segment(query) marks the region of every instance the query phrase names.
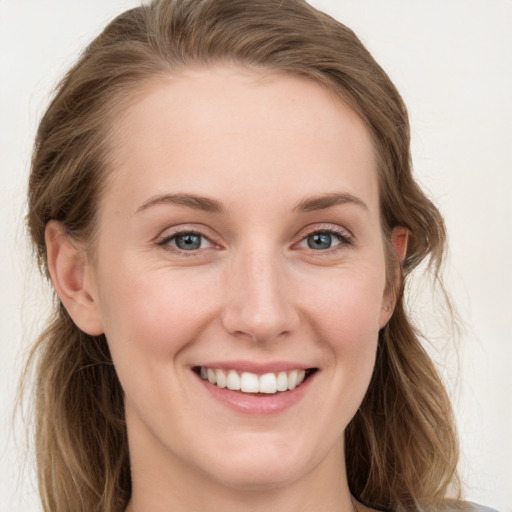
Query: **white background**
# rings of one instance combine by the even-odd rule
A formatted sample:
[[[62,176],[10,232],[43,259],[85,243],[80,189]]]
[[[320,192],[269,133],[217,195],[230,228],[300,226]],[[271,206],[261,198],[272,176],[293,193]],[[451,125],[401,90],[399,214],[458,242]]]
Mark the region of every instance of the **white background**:
[[[415,308],[435,339],[433,352],[450,387],[458,417],[462,447],[461,467],[467,498],[496,508],[503,512],[512,512],[512,93],[512,0],[317,0],[313,2],[355,30],[401,91],[410,110],[413,136],[413,157],[418,178],[444,212],[450,235],[450,258],[447,268],[447,282],[465,326],[458,340],[458,356],[446,352],[446,344],[437,326],[435,309],[424,309],[425,297],[416,302]],[[38,511],[33,473],[33,455],[23,453],[23,431],[14,432],[11,421],[16,385],[26,348],[42,324],[48,297],[27,254],[23,224],[26,182],[34,130],[54,85],[90,39],[116,14],[139,3],[133,0],[0,0],[0,393],[0,512]]]

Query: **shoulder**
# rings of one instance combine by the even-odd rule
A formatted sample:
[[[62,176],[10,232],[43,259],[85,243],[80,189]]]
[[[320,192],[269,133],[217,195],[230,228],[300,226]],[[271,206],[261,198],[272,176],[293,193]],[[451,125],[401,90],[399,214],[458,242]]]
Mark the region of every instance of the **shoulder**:
[[[472,503],[467,503],[469,504],[471,508],[468,512],[498,512],[497,510],[471,502]]]
[[[437,512],[500,512],[493,508],[488,507],[472,502],[467,501],[451,500],[446,500],[441,507],[437,509]]]

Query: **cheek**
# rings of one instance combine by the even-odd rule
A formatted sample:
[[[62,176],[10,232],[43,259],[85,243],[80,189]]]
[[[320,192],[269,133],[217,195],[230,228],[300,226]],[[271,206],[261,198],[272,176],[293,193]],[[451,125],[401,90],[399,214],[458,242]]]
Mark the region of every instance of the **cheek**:
[[[309,305],[304,308],[315,312],[314,316],[318,322],[318,327],[324,332],[328,332],[331,338],[341,334],[340,339],[349,340],[356,346],[359,338],[365,339],[370,335],[378,332],[385,281],[384,276],[384,271],[375,266],[366,266],[366,267],[342,270],[336,274],[328,276],[314,286],[310,283],[308,294],[302,292],[303,297],[308,296]]]
[[[373,371],[378,340],[379,326],[382,307],[382,298],[385,281],[383,275],[385,271],[380,272],[378,267],[369,266],[352,272],[344,272],[315,289],[315,293],[310,296],[309,309],[316,339],[331,353],[330,365],[337,373],[337,383],[342,390],[347,386],[352,388],[356,402],[364,395]]]
[[[182,390],[183,362],[181,355],[187,351],[187,347],[195,342],[207,323],[211,321],[214,300],[208,283],[201,279],[201,290],[191,285],[190,279],[181,279],[170,270],[146,272],[139,266],[129,274],[126,266],[119,265],[103,279],[101,299],[106,336],[115,368],[124,391],[128,405],[136,411],[139,418],[152,419],[150,424],[167,424],[169,420],[163,412],[156,413],[164,403],[170,404],[164,411],[183,411],[183,404],[173,405],[175,397],[169,396],[168,389]],[[158,421],[159,413],[164,416]]]
[[[218,294],[218,290],[212,278],[173,271],[167,268],[157,269],[148,269],[139,265],[119,262],[110,272],[102,277],[99,299],[106,335],[113,352],[139,353],[140,357],[150,359],[151,356],[170,356],[185,347],[212,317]]]

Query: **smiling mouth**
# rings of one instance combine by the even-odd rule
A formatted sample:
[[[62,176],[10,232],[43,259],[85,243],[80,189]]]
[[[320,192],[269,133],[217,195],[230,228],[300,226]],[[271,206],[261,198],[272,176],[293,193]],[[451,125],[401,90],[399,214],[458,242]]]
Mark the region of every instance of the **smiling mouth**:
[[[278,392],[283,392],[290,391],[303,384],[311,375],[317,371],[317,368],[303,369],[298,369],[289,371],[271,372],[260,375],[250,372],[242,372],[240,373],[233,369],[226,370],[201,366],[193,369],[202,379],[220,388],[226,388],[233,391],[238,391],[243,393],[260,394],[274,394]]]

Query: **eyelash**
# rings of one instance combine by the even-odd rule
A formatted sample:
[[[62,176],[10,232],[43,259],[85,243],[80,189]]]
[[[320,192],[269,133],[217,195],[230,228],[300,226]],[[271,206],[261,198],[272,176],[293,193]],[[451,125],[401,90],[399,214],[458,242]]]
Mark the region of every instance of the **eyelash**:
[[[345,229],[330,226],[322,227],[316,227],[304,235],[299,242],[299,244],[307,240],[310,236],[314,235],[318,235],[325,234],[332,236],[338,240],[339,244],[336,245],[323,250],[315,250],[310,248],[311,251],[319,253],[330,253],[353,244],[353,238]]]
[[[187,251],[170,245],[170,242],[177,239],[179,236],[188,235],[194,235],[208,241],[212,246],[216,245],[211,241],[209,237],[198,231],[192,229],[190,230],[183,230],[177,231],[171,234],[166,236],[157,242],[158,246],[167,251],[172,253],[182,255],[187,257],[192,256],[196,256],[200,249],[192,250]]]
[[[294,246],[304,242],[311,236],[324,234],[333,236],[340,242],[334,246],[321,250],[317,250],[309,248],[312,252],[319,253],[330,253],[353,244],[353,237],[347,231],[340,228],[335,228],[331,226],[327,227],[318,227],[318,226],[305,234]],[[192,230],[180,230],[166,236],[157,242],[158,246],[167,251],[176,254],[182,255],[186,257],[191,256],[197,256],[201,248],[190,250],[189,251],[170,245],[171,241],[176,240],[179,236],[188,235],[195,235],[206,241],[213,246],[217,245],[208,237],[199,231]]]

